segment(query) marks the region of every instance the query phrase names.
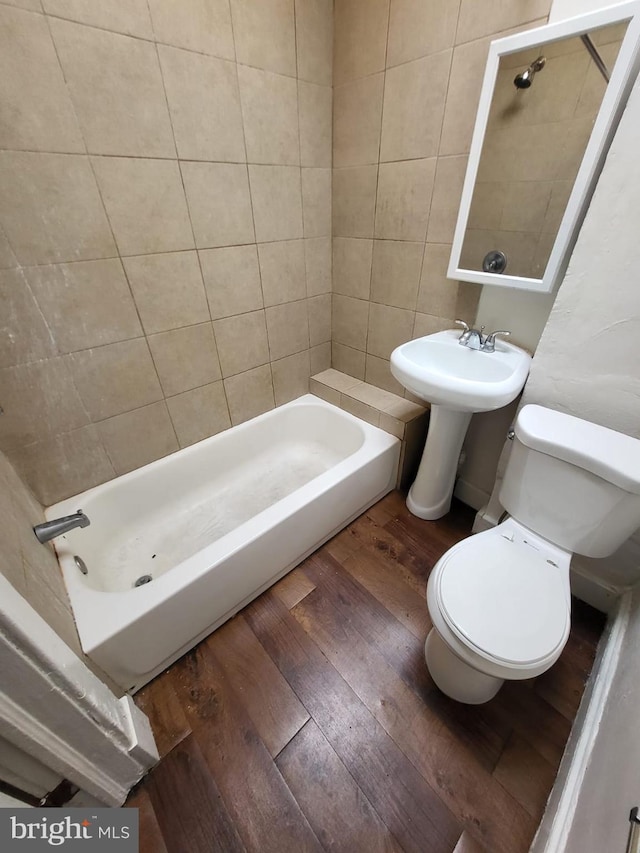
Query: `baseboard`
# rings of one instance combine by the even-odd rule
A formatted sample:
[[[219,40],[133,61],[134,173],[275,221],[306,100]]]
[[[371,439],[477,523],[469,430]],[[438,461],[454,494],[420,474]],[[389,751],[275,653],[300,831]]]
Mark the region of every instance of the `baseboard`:
[[[488,503],[490,496],[489,494],[461,478],[458,478],[454,490],[454,496],[477,511],[483,508]]]
[[[599,731],[608,696],[620,659],[623,643],[630,623],[631,593],[627,592],[620,598],[615,616],[611,616],[599,647],[597,657],[569,738],[543,818],[529,853],[564,853],[576,810],[576,805]]]

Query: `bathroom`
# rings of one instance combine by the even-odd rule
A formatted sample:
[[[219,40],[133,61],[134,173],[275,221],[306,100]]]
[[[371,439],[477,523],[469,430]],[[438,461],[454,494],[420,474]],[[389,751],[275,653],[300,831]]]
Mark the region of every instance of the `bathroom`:
[[[581,12],[567,2],[356,0],[231,0],[149,1],[15,0],[1,4],[3,49],[0,208],[3,316],[0,439],[3,507],[14,523],[2,531],[6,578],[76,655],[82,656],[64,586],[53,553],[26,535],[46,507],[139,468],[298,398],[309,390],[309,378],[330,368],[388,393],[403,394],[389,371],[389,354],[400,342],[451,327],[456,319],[512,331],[514,342],[536,351],[524,398],[639,437],[637,360],[630,345],[640,314],[634,279],[636,190],[633,122],[640,110],[637,87],[628,104],[625,130],[587,218],[559,296],[452,282],[445,277],[490,40]],[[585,778],[580,807],[589,810],[603,795],[596,782],[607,778],[607,806],[599,823],[606,838],[627,831],[625,810],[640,798],[626,744],[616,733],[630,726],[629,708],[620,702],[597,745],[600,773]],[[491,497],[499,452],[515,408],[474,418],[456,494],[476,511]],[[609,562],[601,609],[609,609],[633,579],[639,555],[632,545]],[[380,420],[371,390],[365,399],[343,394],[353,415]],[[616,688],[623,697],[633,684],[634,658],[627,653]],[[591,601],[590,564],[582,561],[578,594]],[[633,597],[627,645],[632,649],[638,602]],[[589,849],[576,834],[567,849]]]

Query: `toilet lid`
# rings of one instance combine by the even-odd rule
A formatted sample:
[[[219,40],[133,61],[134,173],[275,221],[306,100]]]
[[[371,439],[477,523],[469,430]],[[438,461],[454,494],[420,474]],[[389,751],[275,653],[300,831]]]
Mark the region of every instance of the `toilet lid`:
[[[570,617],[570,609],[563,580],[563,571],[551,563],[545,554],[528,545],[510,540],[501,535],[490,535],[481,539],[473,537],[473,547],[455,549],[440,570],[436,592],[441,612],[452,631],[482,655],[516,665],[534,664],[550,656],[566,638]]]

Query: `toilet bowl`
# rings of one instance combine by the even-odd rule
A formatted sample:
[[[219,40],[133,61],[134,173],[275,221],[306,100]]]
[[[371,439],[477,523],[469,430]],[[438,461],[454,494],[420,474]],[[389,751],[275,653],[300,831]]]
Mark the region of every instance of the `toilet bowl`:
[[[640,526],[640,441],[613,431],[543,407],[526,405],[518,416],[512,450],[500,493],[500,501],[511,516],[493,529],[471,536],[451,548],[436,564],[428,580],[427,601],[433,627],[425,642],[425,659],[435,684],[451,698],[474,705],[494,698],[504,680],[528,679],[541,674],[554,664],[566,644],[570,629],[571,601],[569,575],[571,557],[575,551],[589,556],[607,556]]]

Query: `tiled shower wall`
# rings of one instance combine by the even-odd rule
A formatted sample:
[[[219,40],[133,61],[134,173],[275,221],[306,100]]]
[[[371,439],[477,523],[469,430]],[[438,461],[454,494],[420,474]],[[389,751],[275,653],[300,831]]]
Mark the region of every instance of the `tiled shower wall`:
[[[455,317],[474,320],[480,287],[446,280],[446,271],[489,44],[495,38],[546,22],[551,0],[336,0],[334,13],[333,310],[332,367],[389,390],[404,393],[388,371],[391,349],[407,340],[451,326]]]
[[[180,0],[15,0],[0,4],[0,299],[3,311],[0,340],[0,445],[42,502],[48,504],[144,464],[291,399],[307,390],[309,374],[330,366],[332,0]]]

